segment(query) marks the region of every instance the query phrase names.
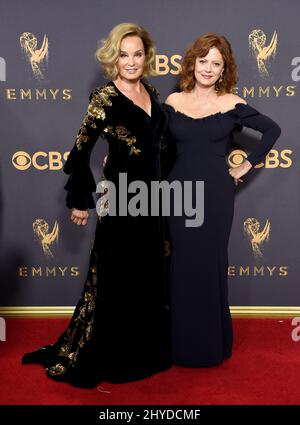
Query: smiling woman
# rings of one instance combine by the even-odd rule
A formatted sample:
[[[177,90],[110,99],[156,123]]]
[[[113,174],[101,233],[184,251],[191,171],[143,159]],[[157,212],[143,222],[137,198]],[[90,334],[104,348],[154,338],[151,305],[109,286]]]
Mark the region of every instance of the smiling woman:
[[[148,93],[142,84],[139,90],[132,90],[132,81],[133,81],[141,77],[145,66],[146,55],[143,42],[139,36],[129,35],[122,40],[120,47],[120,53],[118,61],[118,65],[119,73],[114,82],[121,92],[129,98],[136,105],[143,109],[151,117],[151,101]]]
[[[46,369],[47,375],[53,379],[67,382],[78,387],[93,387],[102,381],[117,383],[133,381],[144,378],[168,368],[171,364],[169,312],[167,299],[161,216],[125,216],[121,214],[99,217],[87,275],[82,294],[69,325],[55,343],[43,346],[35,351],[24,355],[22,363],[41,363]],[[73,147],[65,164],[64,171],[70,176],[65,187],[67,191],[66,205],[72,209],[71,220],[77,225],[86,225],[89,215],[89,210],[95,207],[93,196],[96,186],[89,164],[91,152],[99,136],[103,136],[108,141],[109,153],[103,170],[105,179],[115,184],[117,199],[120,188],[119,176],[126,174],[129,183],[138,180],[150,188],[152,180],[160,180],[160,145],[167,120],[157,97],[156,90],[142,78],[148,75],[154,75],[153,67],[155,50],[149,34],[137,24],[125,23],[114,27],[96,55],[104,69],[106,76],[111,79],[105,86],[96,88],[91,92],[89,105]]]
[[[115,66],[111,66],[107,61],[107,58],[113,57],[113,52],[111,52],[111,43],[106,42],[102,48],[98,52],[96,57],[103,62],[105,73],[113,78],[115,86],[136,105],[143,109],[151,117],[151,103],[149,95],[142,84],[137,85],[132,84],[137,81],[144,75],[156,75],[153,66],[155,56],[153,47],[150,38],[145,31],[144,37],[130,33],[122,38],[119,46],[120,52],[117,58],[114,58]]]
[[[121,44],[125,38],[129,36],[132,37],[136,36],[142,40],[143,48],[145,55],[145,61],[143,71],[143,76],[145,77],[157,75],[154,68],[155,58],[155,47],[148,32],[143,28],[134,24],[129,23],[125,23],[115,26],[101,46],[96,52],[96,57],[102,66],[106,77],[111,80],[115,80],[119,74],[118,62],[119,62],[121,51]],[[141,45],[137,48],[140,49]]]
[[[229,358],[232,352],[232,326],[228,300],[227,276],[228,270],[228,258],[227,249],[233,217],[235,186],[252,167],[263,160],[280,134],[280,128],[276,123],[246,103],[244,99],[234,95],[232,91],[237,81],[236,67],[229,42],[224,36],[216,34],[206,34],[197,39],[188,49],[183,60],[180,84],[181,92],[173,93],[167,98],[165,108],[168,114],[168,144],[171,150],[176,151],[176,160],[168,177],[168,181],[204,181],[204,222],[202,226],[189,229],[185,227],[185,216],[177,216],[173,212],[168,220],[172,247],[170,289],[171,287],[172,347],[173,359],[175,363],[184,366],[201,367],[214,366]],[[235,130],[241,130],[244,125],[262,132],[262,139],[240,166],[228,169],[225,158],[231,146]]]

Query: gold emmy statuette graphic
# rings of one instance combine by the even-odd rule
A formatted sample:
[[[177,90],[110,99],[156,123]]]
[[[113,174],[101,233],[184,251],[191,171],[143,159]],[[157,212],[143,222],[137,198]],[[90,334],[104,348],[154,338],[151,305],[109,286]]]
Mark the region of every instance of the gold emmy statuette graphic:
[[[259,231],[260,228],[260,224],[258,220],[254,218],[247,218],[244,222],[244,230],[245,232],[248,236],[250,240],[252,248],[254,255],[261,257],[263,256],[261,249],[261,244],[269,239],[270,231],[270,222],[267,218],[267,220],[264,227],[262,231]]]
[[[43,219],[36,219],[33,223],[33,230],[34,234],[39,240],[42,246],[45,255],[53,257],[53,255],[50,249],[50,247],[54,242],[58,242],[59,230],[59,226],[57,221],[55,221],[55,223],[51,232],[49,234],[49,226],[47,222]]]
[[[48,41],[48,36],[44,35],[43,43],[40,49],[37,49],[37,38],[33,34],[28,32],[24,32],[20,38],[20,44],[22,49],[30,62],[33,73],[35,77],[40,80],[44,78],[44,76],[41,70],[41,66],[44,65],[44,61],[48,59],[48,50],[49,46]]]
[[[266,62],[271,56],[275,57],[278,43],[277,34],[275,30],[272,37],[270,44],[266,46],[266,36],[264,32],[259,29],[255,29],[250,33],[249,38],[249,49],[252,51],[256,58],[258,70],[262,77],[266,77],[270,75],[266,67]]]

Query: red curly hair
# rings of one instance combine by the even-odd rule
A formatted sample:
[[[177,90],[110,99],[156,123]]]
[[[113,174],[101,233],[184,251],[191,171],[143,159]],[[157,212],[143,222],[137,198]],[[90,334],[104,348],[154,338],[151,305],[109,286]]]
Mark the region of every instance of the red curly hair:
[[[232,91],[238,80],[238,76],[236,64],[234,60],[230,43],[225,36],[212,33],[207,33],[197,39],[186,51],[182,63],[182,70],[179,84],[181,89],[184,91],[190,91],[194,88],[196,81],[194,74],[195,62],[197,57],[201,58],[206,56],[211,48],[215,47],[219,50],[223,58],[224,64],[224,69],[221,82],[218,80],[215,84],[216,91],[219,95],[232,92]]]

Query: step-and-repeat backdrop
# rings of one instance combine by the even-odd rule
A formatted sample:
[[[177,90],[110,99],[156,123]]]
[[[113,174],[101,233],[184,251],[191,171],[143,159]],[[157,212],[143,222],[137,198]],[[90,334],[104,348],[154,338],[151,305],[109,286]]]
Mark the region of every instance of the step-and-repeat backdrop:
[[[274,119],[282,127],[282,134],[264,163],[257,165],[237,190],[235,214],[229,249],[229,277],[230,305],[235,306],[298,306],[300,298],[299,224],[300,202],[299,162],[300,32],[299,24],[300,4],[298,0],[239,0],[211,0],[207,2],[196,0],[154,0],[150,1],[130,0],[57,0],[49,2],[37,0],[2,0],[0,4],[0,129],[1,133],[0,174],[0,245],[1,249],[0,306],[71,306],[76,304],[84,282],[97,218],[95,210],[87,227],[78,227],[70,222],[70,211],[65,206],[65,192],[63,188],[67,178],[61,169],[72,146],[87,107],[90,90],[106,82],[94,57],[98,41],[105,38],[112,27],[121,22],[136,22],[148,29],[157,45],[156,68],[159,75],[151,80],[161,93],[161,102],[176,88],[182,55],[188,45],[206,31],[224,34],[231,42],[239,73],[239,80],[235,92],[252,106]],[[260,143],[260,133],[245,129],[237,138],[228,159],[230,165],[238,164],[255,143]],[[91,163],[96,180],[100,179],[103,159],[107,151],[106,142],[100,139],[93,152]]]

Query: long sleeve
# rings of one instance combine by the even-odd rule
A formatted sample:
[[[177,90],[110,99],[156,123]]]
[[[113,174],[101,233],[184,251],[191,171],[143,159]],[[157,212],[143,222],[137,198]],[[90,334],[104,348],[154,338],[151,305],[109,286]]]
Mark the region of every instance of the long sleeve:
[[[75,144],[70,153],[64,166],[63,171],[70,176],[64,188],[68,192],[66,198],[66,204],[68,208],[75,208],[81,210],[85,210],[89,208],[95,208],[95,202],[92,194],[96,189],[96,184],[90,166],[90,159],[91,153],[96,142],[105,127],[106,122],[105,95],[103,98],[103,89],[99,88],[92,91],[89,98],[89,104],[87,112],[84,118],[75,141]]]
[[[247,159],[250,163],[254,166],[259,163],[263,162],[266,156],[273,146],[279,137],[281,133],[281,129],[277,123],[267,116],[262,114],[247,104],[246,105],[241,103],[241,104],[236,105],[238,112],[240,121],[239,123],[240,127],[244,126],[258,131],[262,133],[262,136],[260,140],[254,147]]]

